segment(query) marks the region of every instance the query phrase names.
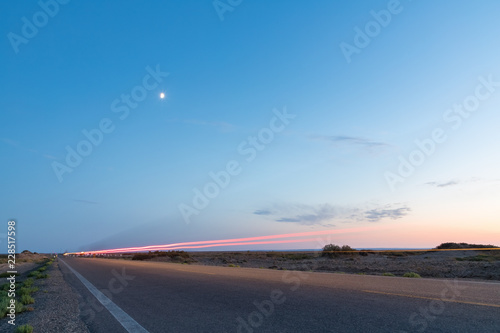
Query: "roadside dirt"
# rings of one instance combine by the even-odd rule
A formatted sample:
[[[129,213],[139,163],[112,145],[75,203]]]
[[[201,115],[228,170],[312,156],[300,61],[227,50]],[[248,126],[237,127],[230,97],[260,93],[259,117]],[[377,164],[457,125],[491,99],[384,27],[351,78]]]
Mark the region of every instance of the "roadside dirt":
[[[32,295],[35,300],[34,304],[27,305],[31,310],[16,314],[16,326],[20,326],[25,324],[29,324],[34,327],[34,332],[41,333],[63,332],[68,333],[88,333],[89,331],[81,320],[79,316],[80,315],[77,296],[65,281],[59,268],[57,260],[45,271],[50,277],[43,279],[35,279],[35,285],[39,290]],[[14,332],[16,328],[8,323],[7,317],[0,320],[0,332]],[[34,262],[28,262],[23,265],[23,269],[29,265],[37,266],[36,262],[40,257],[34,257]],[[20,282],[26,278],[26,274],[17,278]]]

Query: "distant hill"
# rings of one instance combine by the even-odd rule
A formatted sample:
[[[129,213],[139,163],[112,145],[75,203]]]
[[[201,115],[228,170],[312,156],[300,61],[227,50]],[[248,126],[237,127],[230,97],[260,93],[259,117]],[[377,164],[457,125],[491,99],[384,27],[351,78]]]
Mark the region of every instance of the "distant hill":
[[[443,243],[436,247],[436,249],[458,249],[477,248],[498,248],[498,246],[490,245],[474,244],[462,243],[446,242],[448,243]]]

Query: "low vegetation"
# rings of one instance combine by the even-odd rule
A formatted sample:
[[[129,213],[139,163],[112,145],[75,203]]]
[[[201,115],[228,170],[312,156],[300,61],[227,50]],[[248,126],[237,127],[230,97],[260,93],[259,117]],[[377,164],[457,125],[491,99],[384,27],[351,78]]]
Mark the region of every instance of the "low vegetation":
[[[35,303],[35,299],[33,298],[33,294],[38,291],[38,288],[34,286],[35,279],[41,279],[49,277],[48,273],[44,273],[53,262],[52,258],[51,260],[42,260],[43,266],[29,273],[28,278],[23,281],[25,282],[16,282],[16,305],[15,309],[16,313],[32,310],[33,308],[25,306],[27,305]],[[8,311],[7,307],[9,304],[11,299],[8,295],[8,291],[10,288],[10,283],[6,283],[0,286],[0,319],[6,316]],[[24,325],[17,328],[16,332],[33,332],[33,328],[29,325]]]
[[[323,257],[327,257],[331,258],[340,256],[341,255],[352,255],[357,254],[357,251],[351,248],[350,246],[346,245],[340,246],[333,244],[328,244],[323,247],[322,254]]]
[[[497,246],[492,245],[472,244],[464,243],[460,243],[446,242],[448,243],[443,243],[436,247],[436,249],[460,249],[479,248],[500,248]]]
[[[133,255],[132,260],[147,260],[159,257],[168,257],[173,260],[176,261],[183,261],[190,258],[189,253],[182,251],[151,251],[147,253],[137,253]]]
[[[413,272],[408,272],[404,274],[403,277],[412,278],[420,278],[422,277],[418,274]]]
[[[23,325],[16,328],[15,333],[32,333],[33,331],[33,327],[31,325],[27,324]]]

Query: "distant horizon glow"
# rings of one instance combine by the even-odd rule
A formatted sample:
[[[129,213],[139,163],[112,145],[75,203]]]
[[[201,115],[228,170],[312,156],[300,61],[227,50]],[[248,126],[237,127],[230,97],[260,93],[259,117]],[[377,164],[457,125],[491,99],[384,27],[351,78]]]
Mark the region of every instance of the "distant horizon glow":
[[[382,228],[379,226],[377,227],[363,227],[335,230],[327,230],[307,232],[272,235],[252,237],[220,240],[198,241],[146,246],[138,247],[133,247],[99,250],[94,251],[90,250],[86,251],[72,252],[66,254],[79,254],[84,253],[95,254],[116,253],[131,252],[150,251],[169,250],[202,248],[222,246],[254,245],[257,244],[272,244],[295,243],[311,241],[317,241],[317,238],[313,238],[285,240],[270,240],[272,239],[289,238],[324,235],[329,234],[336,234],[366,231]]]

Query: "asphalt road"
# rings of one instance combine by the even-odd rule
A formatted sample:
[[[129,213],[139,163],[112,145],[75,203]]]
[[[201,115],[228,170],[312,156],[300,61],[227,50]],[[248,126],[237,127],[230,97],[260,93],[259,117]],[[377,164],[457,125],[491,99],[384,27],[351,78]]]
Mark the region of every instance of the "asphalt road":
[[[66,263],[98,289],[148,332],[380,332],[500,332],[500,283],[390,277],[242,268],[216,267],[106,259],[61,258]],[[67,282],[81,295],[80,302],[81,316],[91,332],[127,332],[119,322],[105,309],[66,265],[60,264],[61,269]]]

